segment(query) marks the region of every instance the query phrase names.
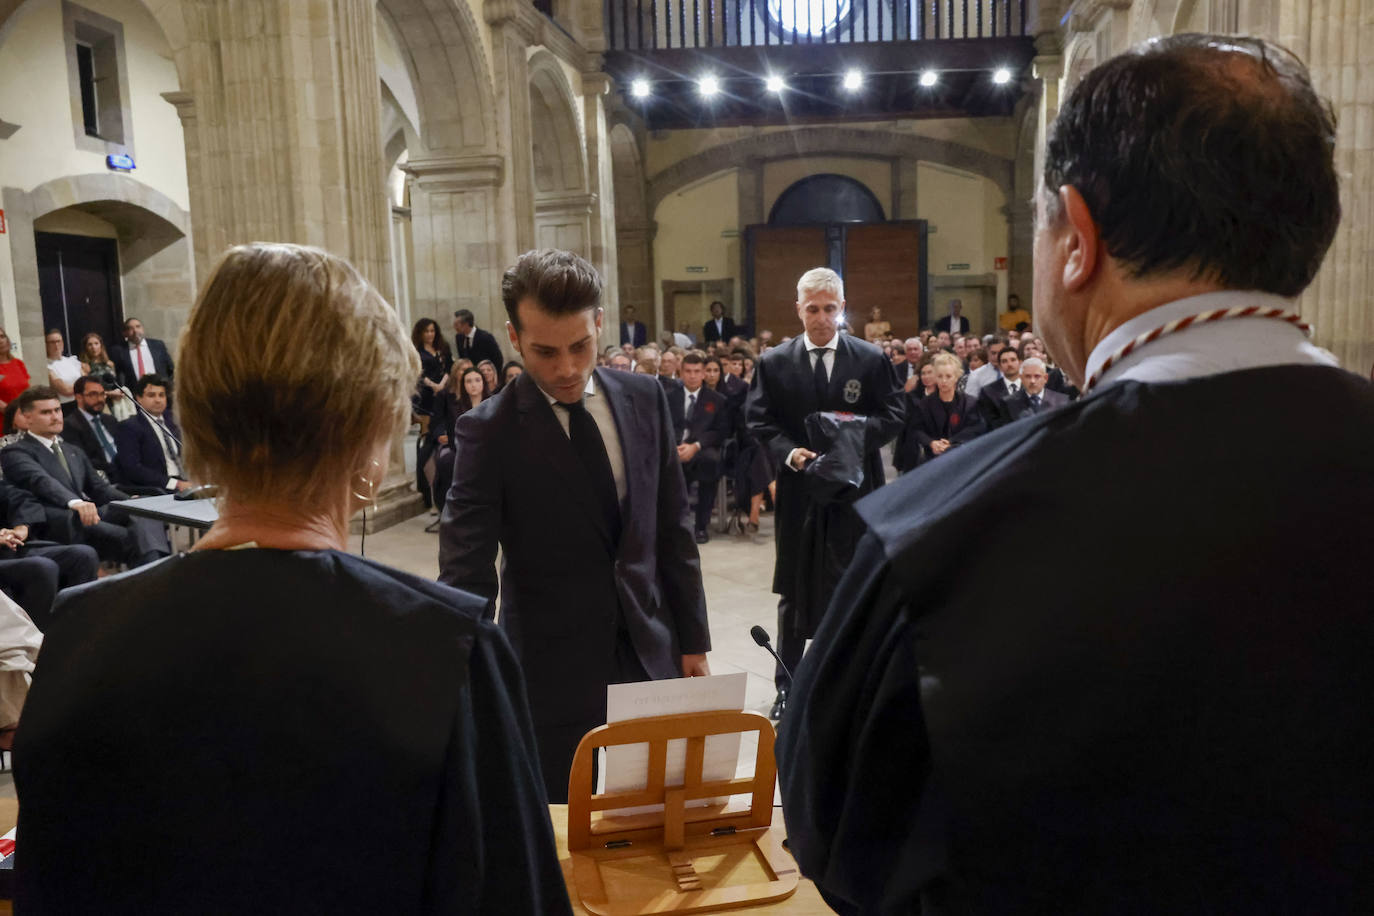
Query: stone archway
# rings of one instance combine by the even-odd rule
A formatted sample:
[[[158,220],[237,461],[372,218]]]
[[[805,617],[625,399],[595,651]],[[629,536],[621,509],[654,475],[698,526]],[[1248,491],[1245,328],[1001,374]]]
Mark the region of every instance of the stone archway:
[[[623,123],[616,123],[609,132],[615,214],[619,296],[620,305],[633,305],[646,323],[651,336],[657,333],[654,317],[653,261],[652,257],[654,230],[646,202],[644,171],[639,147],[631,128]]]
[[[563,70],[549,52],[542,50],[531,57],[529,64],[529,85],[533,174],[532,181],[536,246],[562,248],[591,258],[591,215],[595,200],[589,189],[585,149],[577,104]]]

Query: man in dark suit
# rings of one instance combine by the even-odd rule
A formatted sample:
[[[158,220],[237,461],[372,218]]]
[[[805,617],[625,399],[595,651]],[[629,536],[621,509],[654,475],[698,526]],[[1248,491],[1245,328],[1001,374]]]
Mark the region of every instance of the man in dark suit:
[[[1007,346],[998,355],[999,378],[983,387],[978,394],[978,408],[989,430],[1000,428],[1016,419],[1010,402],[1022,392],[1020,377],[1020,357],[1015,347]]]
[[[958,299],[951,299],[948,304],[948,313],[936,321],[933,326],[933,330],[937,333],[944,332],[950,335],[951,339],[955,334],[967,334],[970,330],[970,324],[967,318],[961,316],[962,302]]]
[[[107,393],[99,380],[86,375],[77,379],[73,386],[77,409],[68,414],[64,423],[64,438],[84,451],[96,469],[111,477],[117,451],[115,432],[118,424],[106,411]]]
[[[802,670],[778,742],[783,807],[795,860],[839,913],[1374,913],[1374,721],[1358,698],[1374,693],[1374,614],[1367,568],[1374,549],[1374,388],[1312,343],[1292,319],[1293,303],[1314,278],[1341,220],[1335,121],[1298,59],[1279,46],[1243,35],[1180,35],[1151,40],[1087,72],[1064,99],[1050,131],[1034,204],[1035,318],[1048,346],[1085,397],[990,433],[858,503],[869,528]],[[1045,580],[1034,601],[1007,601],[1007,583]],[[1072,557],[1071,575],[1043,576],[1050,556]],[[1286,435],[1275,418],[1301,416],[1310,435]],[[1274,219],[1254,219],[1257,199]]]
[[[129,498],[127,494],[100,478],[82,449],[62,441],[63,419],[58,392],[44,386],[27,389],[18,400],[30,426],[26,436],[0,451],[0,464],[6,480],[34,496],[47,509],[49,536],[59,540],[89,542],[104,559],[125,561],[132,567],[142,565],[171,553],[164,526],[149,519],[134,517],[111,502]],[[69,532],[59,535],[56,529],[65,521],[70,525]]]
[[[737,335],[738,329],[734,321],[725,314],[725,307],[722,301],[717,300],[710,304],[711,319],[704,324],[702,340],[706,344],[728,341]]]
[[[645,326],[642,322],[635,320],[636,312],[634,305],[626,305],[621,310],[620,333],[620,345],[630,344],[636,349],[643,346],[647,343],[647,331]]]
[[[1021,391],[1007,399],[1007,406],[1014,419],[1035,415],[1070,403],[1069,396],[1047,388],[1049,375],[1044,361],[1036,357],[1031,357],[1020,364]]]
[[[123,346],[117,345],[110,348],[110,356],[121,384],[131,387],[142,375],[157,374],[169,380],[173,377],[174,367],[169,351],[162,340],[145,337],[143,325],[139,319],[131,317],[124,322],[123,331],[125,342]]]
[[[499,545],[503,556],[500,621],[522,662],[546,787],[552,800],[566,800],[572,755],[586,731],[605,723],[608,684],[707,674],[710,642],[697,548],[686,518],[686,490],[666,396],[653,378],[594,367],[602,321],[600,277],[588,262],[570,252],[543,250],[524,253],[502,280],[511,344],[523,359],[525,370],[506,391],[463,415],[455,425],[456,466],[440,529],[440,581],[495,599],[499,588],[495,560]]]
[[[156,375],[148,375],[139,379],[133,390],[140,409],[131,417],[118,425],[116,434],[118,475],[121,482],[148,488],[157,488],[167,492],[175,492],[189,488],[192,484],[184,478],[179,430],[167,410],[167,381]]]
[[[492,361],[499,373],[504,363],[504,357],[499,344],[491,333],[476,327],[473,313],[467,309],[461,309],[454,312],[454,320],[453,325],[455,333],[456,358],[466,358],[471,360],[475,366],[486,360]]]
[[[905,388],[909,380],[915,375],[919,380],[919,364],[924,355],[924,347],[919,337],[912,337],[905,340],[903,344],[905,359],[895,367],[899,383]]]
[[[882,485],[884,477],[880,448],[896,436],[903,424],[902,391],[891,363],[877,346],[837,331],[839,318],[844,309],[843,283],[834,271],[816,267],[799,279],[797,310],[806,332],[767,352],[758,360],[746,408],[748,427],[769,450],[779,471],[776,494],[776,558],[773,591],[780,595],[778,650],[783,664],[791,671],[800,661],[808,634],[793,610],[798,598],[798,582],[807,574],[800,556],[802,526],[812,500],[803,470],[816,456],[805,426],[806,417],[815,412],[840,411],[866,416],[864,481],[860,492],[867,493]],[[778,692],[773,711],[775,719],[785,711],[789,680],[780,665],[774,675]],[[836,545],[862,529],[856,517],[851,517],[849,532],[832,531]]]
[[[675,391],[668,394],[669,405],[676,433],[677,451],[686,482],[698,484],[694,532],[697,545],[709,542],[709,522],[716,498],[716,487],[721,475],[721,449],[731,433],[729,404],[725,396],[704,386],[705,359],[697,353],[690,352],[683,357],[680,371],[682,378]]]
[[[93,581],[98,576],[99,558],[94,549],[85,545],[64,545],[41,539],[45,534],[46,516],[43,507],[27,492],[4,480],[0,481],[0,588],[21,606],[40,630],[46,630],[50,622],[53,604],[60,589]]]

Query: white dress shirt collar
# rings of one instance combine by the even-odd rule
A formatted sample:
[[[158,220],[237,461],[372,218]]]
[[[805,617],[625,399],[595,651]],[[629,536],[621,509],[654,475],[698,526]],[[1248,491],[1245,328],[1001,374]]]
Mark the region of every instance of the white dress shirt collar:
[[[1097,388],[1126,379],[1148,382],[1175,381],[1258,367],[1295,364],[1339,366],[1333,355],[1311,343],[1297,326],[1269,318],[1240,318],[1193,326],[1145,344],[1109,368],[1098,381]],[[1111,355],[1134,338],[1181,318],[1213,310],[1249,306],[1295,310],[1294,301],[1259,291],[1221,291],[1176,300],[1143,313],[1115,328],[1091,350],[1084,375],[1091,379]]]
[[[835,350],[837,346],[838,333],[831,337],[828,343],[824,345],[820,345],[813,343],[808,332],[803,334],[803,340],[805,348],[808,354],[815,350]]]
[[[27,434],[41,444],[48,450],[52,451],[55,442],[60,441],[60,437],[46,437],[30,431]]]

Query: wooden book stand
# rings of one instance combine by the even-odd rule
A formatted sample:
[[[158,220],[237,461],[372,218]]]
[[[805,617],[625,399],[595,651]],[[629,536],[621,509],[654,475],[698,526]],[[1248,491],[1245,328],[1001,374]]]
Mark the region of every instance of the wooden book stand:
[[[568,839],[577,891],[585,909],[598,916],[641,916],[645,914],[694,913],[775,902],[794,894],[800,876],[795,862],[783,846],[783,831],[772,828],[772,805],[776,775],[773,723],[754,712],[717,711],[635,719],[600,727],[588,733],[578,746],[570,773]],[[592,796],[593,755],[598,747],[645,744],[649,745],[645,789]],[[759,733],[754,775],[750,778],[702,782],[706,736],[750,732]],[[686,739],[685,773],[682,786],[665,786],[668,741]],[[689,801],[749,794],[748,807],[719,804],[688,808]],[[618,816],[604,815],[593,824],[592,813],[662,804],[663,811]],[[732,881],[742,873],[748,873],[743,883]]]

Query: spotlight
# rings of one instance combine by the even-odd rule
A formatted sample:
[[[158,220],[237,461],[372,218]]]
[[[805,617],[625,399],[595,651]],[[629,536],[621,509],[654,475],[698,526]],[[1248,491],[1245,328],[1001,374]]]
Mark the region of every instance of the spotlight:
[[[650,95],[650,83],[644,79],[636,79],[632,81],[631,87],[632,97],[641,99],[646,98]]]
[[[861,87],[863,80],[863,75],[858,69],[850,69],[844,74],[843,81],[843,88],[849,91],[853,91],[857,90]]]
[[[701,78],[698,82],[699,91],[702,96],[709,97],[713,96],[718,93],[720,88],[718,79],[713,75],[708,75]]]
[[[993,82],[998,85],[1004,85],[1010,82],[1011,78],[1011,72],[1006,68],[998,68],[993,75]]]
[[[785,90],[786,85],[781,77],[776,75],[769,75],[766,79],[766,87],[768,91],[775,93],[780,93]]]
[[[932,70],[926,70],[921,73],[919,79],[919,84],[923,87],[933,87],[938,82],[938,74]]]

